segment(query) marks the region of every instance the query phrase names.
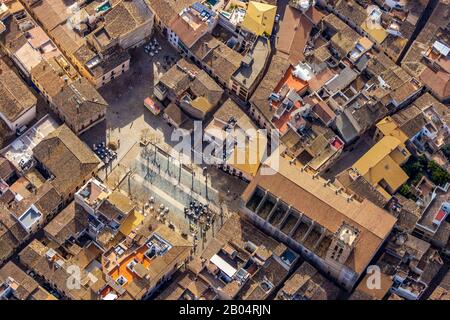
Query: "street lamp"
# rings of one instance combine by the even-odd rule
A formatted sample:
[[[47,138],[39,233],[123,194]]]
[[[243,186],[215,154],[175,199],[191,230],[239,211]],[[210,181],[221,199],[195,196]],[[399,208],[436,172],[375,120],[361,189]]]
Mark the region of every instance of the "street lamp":
[[[206,190],[205,188],[206,195],[206,199],[209,200],[208,195],[208,169],[205,165],[205,167],[203,167],[203,172],[205,176],[205,184]]]
[[[134,175],[135,174],[135,170],[134,169],[130,169],[128,173],[128,189],[129,197],[132,199],[133,198],[131,194],[131,179]]]
[[[182,171],[181,170],[182,166],[181,157],[180,151],[178,151],[178,158],[179,172],[178,181],[180,184],[181,180],[181,175]]]
[[[191,182],[192,180],[191,190],[194,191],[194,180],[195,174],[194,169],[192,166],[191,176],[192,178]]]

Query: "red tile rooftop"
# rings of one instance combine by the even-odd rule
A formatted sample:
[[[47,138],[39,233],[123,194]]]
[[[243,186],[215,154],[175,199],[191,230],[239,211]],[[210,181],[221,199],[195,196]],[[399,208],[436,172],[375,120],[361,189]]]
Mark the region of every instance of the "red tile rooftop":
[[[323,87],[326,82],[333,78],[336,73],[332,70],[330,68],[326,68],[310,80],[309,81],[309,86],[311,90],[312,91],[316,91]]]
[[[300,94],[305,91],[308,87],[308,82],[300,79],[296,77],[294,77],[292,71],[295,69],[291,66],[286,72],[283,78],[279,82],[277,86],[275,87],[274,92],[279,92],[282,88],[286,86],[290,89],[294,89],[298,93]],[[273,123],[280,132],[282,134],[287,131],[288,127],[288,123],[291,119],[291,115],[302,106],[298,100],[289,112],[285,112],[279,119],[273,120]],[[281,101],[277,102],[271,102],[272,106],[276,109],[281,103]]]
[[[446,217],[446,213],[442,208],[437,214],[434,220],[439,222],[443,222],[441,221]]]
[[[113,291],[113,290],[109,285],[107,286],[101,291],[100,295],[102,298],[106,297],[109,293]]]
[[[116,281],[120,276],[124,277],[127,281],[127,283],[133,282],[137,275],[128,268],[128,264],[134,260],[138,263],[141,263],[147,269],[150,265],[150,261],[145,255],[145,253],[148,249],[147,245],[143,245],[133,253],[127,256],[123,260],[118,263],[120,264],[110,272],[110,276]]]
[[[284,76],[280,81],[275,89],[276,92],[280,90],[285,84],[291,89],[295,89],[298,92],[300,92],[307,88],[308,84],[307,82],[293,76],[293,73],[294,69],[291,65],[288,70],[286,72]]]
[[[450,72],[450,60],[438,53],[437,53],[431,49],[429,49],[427,53],[425,53],[426,56],[435,63],[439,65],[444,71],[449,72]]]
[[[339,137],[335,137],[331,142],[331,145],[337,150],[338,150],[343,147],[344,143],[343,142]]]
[[[282,135],[283,134],[288,130],[288,122],[290,121],[291,117],[291,116],[296,110],[300,109],[301,105],[300,102],[296,102],[292,108],[289,112],[285,112],[280,118],[272,121],[275,126],[279,131]]]

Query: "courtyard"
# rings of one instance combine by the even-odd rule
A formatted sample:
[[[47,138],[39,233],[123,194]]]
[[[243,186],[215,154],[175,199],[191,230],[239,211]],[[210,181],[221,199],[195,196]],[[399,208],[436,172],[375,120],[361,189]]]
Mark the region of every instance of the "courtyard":
[[[153,96],[153,89],[154,85],[165,71],[174,63],[180,59],[179,55],[171,45],[157,34],[155,36],[162,49],[157,55],[152,56],[146,53],[143,46],[131,50],[131,59],[130,70],[111,82],[99,89],[99,91],[109,105],[106,116],[106,120],[83,134],[81,137],[90,147],[97,143],[115,141],[119,146],[117,151],[118,155],[118,160],[114,161],[112,166],[117,165],[118,161],[123,157],[140,138],[141,132],[146,129],[150,129],[154,132],[158,132],[163,137],[171,137],[172,128],[166,124],[161,115],[157,116],[153,115],[150,111],[145,108],[143,102],[146,97]],[[170,65],[165,57],[170,57]]]
[[[213,237],[215,232],[223,225],[230,212],[238,210],[236,199],[245,187],[245,183],[224,173],[216,168],[205,169],[195,165],[185,164],[171,152],[167,152],[168,146],[162,142],[157,145],[150,144],[146,146],[135,144],[112,171],[105,178],[106,183],[112,188],[118,188],[128,194],[145,214],[159,218],[167,224],[186,236],[193,242],[195,237],[202,248]],[[203,219],[196,220],[186,215],[186,211],[192,203],[207,206],[212,218],[210,221]],[[234,192],[228,192],[222,189],[226,187]],[[224,180],[229,182],[224,187]],[[201,229],[205,229],[205,233],[202,233]],[[216,181],[221,181],[220,185]]]
[[[220,228],[230,211],[238,211],[237,199],[248,184],[237,178],[233,177],[214,167],[193,165],[188,159],[181,160],[172,147],[178,142],[171,140],[173,128],[166,123],[161,114],[156,116],[144,107],[143,101],[147,97],[153,97],[153,89],[156,82],[180,57],[176,50],[164,39],[158,34],[154,35],[162,49],[154,57],[144,51],[145,45],[134,49],[130,52],[132,59],[129,71],[98,90],[109,104],[105,121],[80,136],[91,148],[101,143],[115,142],[117,146],[117,159],[111,162],[98,174],[110,187],[123,189],[138,204],[146,215],[158,216],[157,210],[162,207],[167,214],[164,218],[166,223],[191,239],[196,238],[203,245],[210,239],[216,229]],[[192,202],[208,206],[215,216],[215,220],[204,236],[199,230],[199,223],[194,223],[185,215],[185,210]],[[148,137],[150,144],[143,147],[140,139],[144,136]]]

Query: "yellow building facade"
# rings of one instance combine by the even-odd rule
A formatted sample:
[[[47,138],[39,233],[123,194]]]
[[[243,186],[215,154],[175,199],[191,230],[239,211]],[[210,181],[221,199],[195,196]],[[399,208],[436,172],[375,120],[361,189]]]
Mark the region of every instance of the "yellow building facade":
[[[265,35],[263,34],[271,35],[274,24],[276,12],[276,6],[271,5],[254,1],[250,1],[248,5],[242,26],[243,27],[256,35]]]

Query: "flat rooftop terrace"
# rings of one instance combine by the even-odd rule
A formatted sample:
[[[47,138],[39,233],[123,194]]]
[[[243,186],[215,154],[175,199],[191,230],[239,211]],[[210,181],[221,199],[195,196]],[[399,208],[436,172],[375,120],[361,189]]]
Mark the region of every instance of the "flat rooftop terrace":
[[[252,63],[248,66],[242,65],[237,71],[234,77],[239,83],[245,84],[247,88],[251,87],[259,75],[263,70],[267,60],[270,54],[270,44],[266,39],[262,38],[258,38],[253,49],[251,50],[249,54],[252,58]]]
[[[1,151],[1,154],[6,158],[16,167],[20,169],[19,163],[21,159],[30,158],[33,154],[32,149],[37,145],[50,133],[56,129],[59,125],[50,115],[46,115],[33,126],[26,131],[23,135],[19,137]]]
[[[424,212],[421,219],[418,222],[418,224],[428,229],[434,233],[438,230],[440,224],[438,225],[433,222],[437,217],[443,209],[443,205],[446,203],[450,203],[450,188],[447,189],[449,190],[445,191],[438,192],[436,196],[432,201]]]
[[[145,256],[145,252],[149,249],[144,245],[137,250],[133,253],[125,257],[117,262],[118,266],[116,267],[109,273],[112,278],[117,281],[118,278],[122,276],[127,280],[127,283],[131,283],[136,279],[137,275],[132,271],[128,267],[131,262],[134,261],[137,263],[142,264],[147,269],[150,265],[150,260]]]

